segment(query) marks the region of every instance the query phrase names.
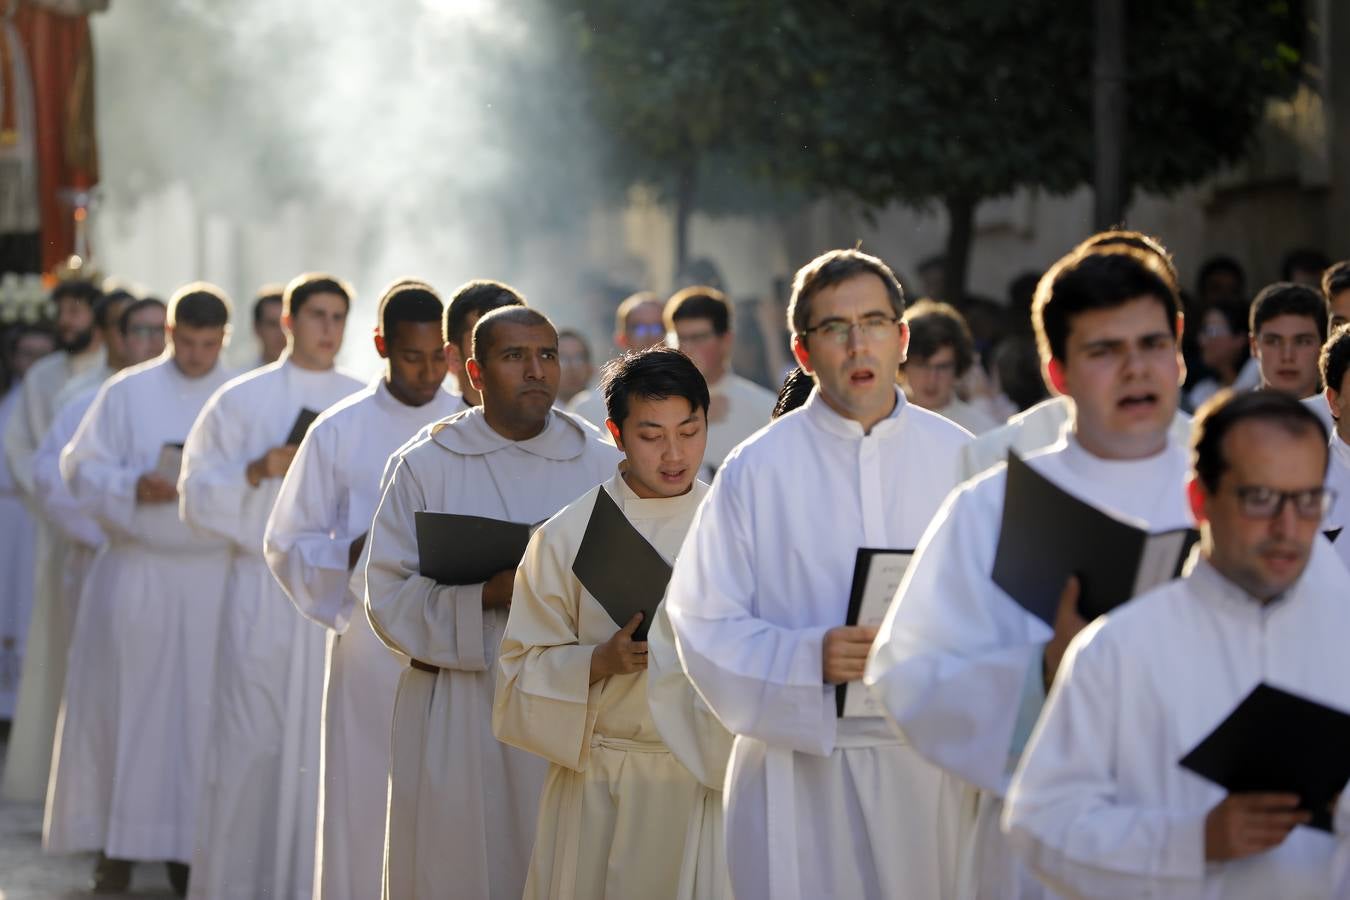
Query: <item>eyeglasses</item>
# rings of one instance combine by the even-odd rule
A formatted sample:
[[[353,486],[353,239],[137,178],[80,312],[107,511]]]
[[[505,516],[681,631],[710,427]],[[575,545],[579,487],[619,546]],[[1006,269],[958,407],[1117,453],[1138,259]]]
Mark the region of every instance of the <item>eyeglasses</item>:
[[[1333,489],[1320,487],[1294,491],[1282,491],[1262,486],[1239,486],[1235,490],[1243,516],[1259,519],[1273,519],[1280,515],[1287,501],[1292,503],[1297,517],[1308,520],[1319,520],[1329,513],[1337,496]]]
[[[626,327],[625,331],[634,337],[648,339],[664,337],[666,333],[665,325],[658,323],[648,324],[642,323],[636,323]]]
[[[127,336],[131,337],[150,338],[164,335],[165,329],[161,326],[153,326],[146,325],[142,326],[130,326],[127,330]]]
[[[824,338],[838,345],[846,344],[854,328],[858,328],[863,339],[869,342],[883,340],[900,320],[897,316],[867,315],[860,320],[852,321],[832,319],[803,330],[802,334],[818,333]]]

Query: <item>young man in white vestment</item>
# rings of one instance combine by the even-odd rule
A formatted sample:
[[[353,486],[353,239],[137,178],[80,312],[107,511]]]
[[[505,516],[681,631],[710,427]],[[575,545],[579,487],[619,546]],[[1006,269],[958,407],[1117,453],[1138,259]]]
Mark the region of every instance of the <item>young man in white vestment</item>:
[[[299,445],[287,441],[301,411],[321,412],[363,386],[334,367],[350,305],[350,289],[329,275],[305,274],[288,284],[283,300],[283,322],[290,336],[288,351],[279,360],[230,381],[210,399],[187,439],[180,482],[181,514],[188,526],[228,539],[232,548],[225,607],[220,623],[213,701],[190,895],[212,899],[269,897],[275,900],[311,900],[318,799],[325,629],[301,616],[268,569],[263,554],[266,521]]]
[[[323,754],[320,823],[316,844],[316,900],[356,900],[378,897],[381,880],[390,732],[397,683],[408,660],[389,651],[371,631],[361,598],[362,579],[352,577],[379,500],[380,477],[390,455],[422,426],[462,410],[462,398],[443,389],[447,368],[442,336],[442,302],[425,283],[407,280],[390,285],[379,301],[375,350],[388,364],[379,380],[328,409],[313,424],[283,482],[264,535],[266,562],[301,614],[330,631],[323,719]]]
[[[1327,518],[1326,529],[1341,559],[1350,568],[1350,503],[1350,325],[1343,325],[1334,330],[1322,350],[1319,361],[1319,367],[1324,385],[1324,399],[1335,424],[1330,439],[1330,454],[1326,483],[1342,500],[1334,506]]]
[[[613,343],[620,354],[663,344],[666,339],[666,329],[663,319],[664,304],[659,296],[649,291],[642,291],[626,297],[616,309]],[[604,397],[598,389],[588,389],[580,392],[567,403],[566,410],[580,416],[603,431],[607,415]]]
[[[90,513],[108,538],[87,579],[70,649],[71,666],[65,692],[44,836],[45,849],[55,852],[99,851],[103,857],[94,877],[97,891],[125,890],[130,878],[130,861],[170,861],[170,878],[181,893],[186,888],[211,691],[211,666],[229,556],[227,541],[182,528],[173,475],[156,469],[166,445],[181,444],[206,401],[230,377],[218,359],[228,331],[229,304],[216,287],[197,282],[178,291],[167,316],[173,351],[114,375],[101,389],[61,457],[61,472],[73,498]]]
[[[983,790],[976,851],[980,897],[1037,896],[1041,888],[1011,857],[996,825],[1007,783],[1068,640],[1085,624],[1078,615],[1076,580],[1066,581],[1053,628],[1018,604],[992,578],[1007,485],[1006,466],[998,466],[953,494],[922,542],[881,628],[867,668],[867,680],[900,731],[928,760]],[[1168,433],[1177,408],[1182,371],[1178,341],[1182,322],[1175,283],[1157,255],[1119,244],[1076,251],[1060,260],[1040,281],[1033,307],[1034,325],[1048,384],[1074,402],[1072,425],[1057,444],[1025,458],[1034,470],[1084,502],[1160,531],[1188,527],[1192,521],[1185,500],[1186,449]]]
[[[1253,357],[1259,362],[1262,389],[1280,391],[1301,400],[1321,418],[1326,429],[1331,432],[1335,426],[1329,410],[1321,394],[1321,381],[1318,363],[1321,348],[1327,340],[1331,313],[1327,299],[1317,288],[1302,284],[1280,282],[1264,287],[1252,301],[1250,312],[1250,338]]]
[[[387,645],[412,659],[400,682],[394,716],[384,888],[387,898],[519,898],[523,889],[546,764],[537,757],[499,743],[490,730],[496,657],[513,591],[514,565],[475,585],[446,585],[420,574],[415,514],[419,511],[461,514],[524,524],[539,523],[611,475],[620,454],[583,421],[553,408],[559,374],[556,330],[545,316],[522,305],[510,305],[484,314],[474,325],[467,375],[483,404],[435,425],[424,438],[399,452],[370,532],[366,571],[368,612],[375,631]]]
[[[32,607],[37,520],[30,511],[7,465],[0,463],[0,530],[13,537],[0,545],[0,722],[8,722],[14,715],[25,640]],[[0,435],[4,434],[7,425],[18,404],[23,376],[31,365],[43,356],[55,350],[55,338],[45,331],[21,326],[10,330],[4,348],[6,367],[14,379],[0,401]]]
[[[672,296],[664,308],[663,316],[668,334],[667,340],[693,360],[707,381],[711,399],[708,420],[707,447],[701,477],[710,482],[723,461],[732,449],[761,428],[768,420],[776,399],[773,392],[731,371],[730,366],[735,337],[731,327],[731,304],[721,291],[704,285],[684,289]]]
[[[60,352],[47,355],[33,364],[25,375],[15,409],[6,424],[3,440],[6,462],[20,493],[38,522],[36,549],[31,564],[34,568],[33,598],[13,727],[9,737],[0,787],[0,798],[15,802],[42,803],[48,782],[53,739],[65,672],[65,636],[70,630],[61,613],[67,601],[62,592],[62,566],[66,543],[37,510],[33,501],[33,455],[57,413],[57,397],[67,382],[83,372],[104,366],[104,350],[95,320],[95,307],[102,302],[102,292],[90,282],[78,279],[59,283],[50,296],[57,309],[55,324]]]
[[[633,638],[644,612],[617,621],[572,571],[598,501],[613,502],[636,531],[667,561],[673,560],[708,486],[697,479],[707,439],[708,386],[694,363],[680,351],[661,346],[619,357],[605,365],[600,386],[609,410],[606,426],[625,458],[611,478],[566,507],[535,532],[516,575],[512,601],[499,655],[492,730],[501,741],[541,756],[551,763],[542,794],[525,898],[576,900],[583,898],[673,897],[679,880],[687,822],[694,811],[698,783],[663,742],[649,711],[646,680],[647,642]]]
[[[1258,900],[1269,898],[1345,898],[1350,890],[1350,792],[1339,794],[1331,809],[1334,832],[1314,830],[1297,793],[1226,791],[1178,764],[1261,683],[1350,713],[1350,671],[1343,646],[1350,629],[1350,574],[1319,534],[1333,493],[1322,485],[1328,460],[1325,429],[1307,407],[1279,391],[1220,395],[1197,413],[1189,496],[1202,536],[1182,578],[1157,588],[1095,621],[1072,641],[1046,707],[1011,786],[1005,820],[1011,840],[1039,877],[1062,897]]]
[[[907,344],[902,289],[884,262],[855,250],[837,250],[809,262],[795,277],[789,319],[797,361],[815,378],[816,389],[802,407],[774,421],[736,449],[724,463],[678,558],[665,601],[686,673],[716,715],[736,737],[726,783],[726,853],[733,890],[739,900],[830,897],[959,897],[964,880],[958,818],[974,808],[969,789],[917,756],[879,716],[838,717],[835,686],[859,688],[875,624],[845,625],[858,549],[912,550],[948,492],[958,483],[957,454],[970,434],[942,417],[908,403],[894,381]]]

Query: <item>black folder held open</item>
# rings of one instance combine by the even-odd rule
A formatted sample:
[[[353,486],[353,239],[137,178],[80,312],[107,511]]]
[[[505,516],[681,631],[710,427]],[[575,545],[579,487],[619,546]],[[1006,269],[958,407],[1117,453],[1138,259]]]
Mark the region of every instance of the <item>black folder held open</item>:
[[[578,552],[573,562],[572,571],[582,585],[604,608],[618,627],[624,627],[636,612],[643,612],[643,619],[634,631],[633,641],[645,641],[656,609],[663,597],[672,573],[671,567],[661,555],[633,525],[603,487],[599,491]]]
[[[910,549],[859,548],[856,555],[845,625],[880,625],[886,614],[913,557],[914,551]],[[884,715],[884,710],[860,681],[836,685],[836,711],[838,717],[867,717]]]
[[[1192,528],[1152,534],[1085,502],[1065,491],[1010,452],[1000,535],[991,578],[1029,612],[1052,626],[1061,593],[1071,574],[1078,576],[1080,588],[1079,611],[1089,622],[1137,595],[1178,576],[1199,534]]]
[[[318,412],[308,408],[302,408],[295,419],[284,443],[288,445],[297,445],[301,443],[308,430],[318,416]]]
[[[499,572],[518,567],[528,544],[532,529],[529,525],[474,516],[424,511],[417,511],[414,516],[419,558],[419,573],[441,584],[452,585],[466,585],[483,583]]]
[[[1281,792],[1297,794],[1301,799],[1300,808],[1312,813],[1311,826],[1328,832],[1332,830],[1331,804],[1350,780],[1350,714],[1261,682],[1216,729],[1180,760],[1180,765],[1234,793],[1259,792]]]

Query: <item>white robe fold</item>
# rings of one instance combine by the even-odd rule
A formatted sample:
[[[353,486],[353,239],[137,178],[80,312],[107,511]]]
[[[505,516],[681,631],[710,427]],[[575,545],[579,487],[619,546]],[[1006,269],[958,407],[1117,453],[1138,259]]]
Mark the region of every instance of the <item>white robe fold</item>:
[[[141,504],[136,501],[136,483],[143,474],[154,470],[165,443],[182,443],[205,402],[230,376],[220,365],[203,377],[187,378],[168,355],[117,374],[104,385],[61,458],[61,471],[74,499],[93,515],[108,537],[85,586],[75,625],[44,831],[44,846],[54,852],[101,850],[118,859],[190,861],[212,685],[212,664],[229,555],[228,542],[181,527],[176,503]]]
[[[1278,600],[1263,607],[1196,554],[1189,575],[1148,593],[1094,623],[1074,640],[1010,790],[1005,817],[1011,840],[1040,878],[1065,897],[1109,900],[1147,896],[1164,900],[1263,900],[1270,898],[1342,898],[1350,895],[1350,791],[1342,794],[1335,816],[1335,835],[1299,826],[1275,849],[1239,860],[1211,864],[1205,861],[1205,817],[1225,796],[1224,789],[1179,766],[1179,760],[1210,733],[1261,681],[1350,713],[1350,663],[1346,662],[1345,635],[1350,632],[1350,575],[1325,541],[1318,540],[1302,578]]]
[[[187,440],[179,486],[182,518],[189,525],[231,541],[232,557],[220,630],[203,796],[198,811],[197,845],[192,862],[191,896],[211,899],[268,897],[272,900],[311,900],[317,818],[325,629],[299,615],[263,560],[265,526],[282,479],[268,478],[254,489],[244,476],[248,462],[284,441],[303,407],[320,412],[363,386],[338,370],[315,371],[298,368],[285,355],[280,361],[229,381],[208,401]]]
[[[15,710],[25,641],[32,609],[34,584],[34,562],[37,522],[31,514],[7,465],[0,465],[0,531],[9,537],[0,544],[0,720],[12,720]],[[6,426],[19,402],[19,388],[17,384],[0,398],[0,434],[4,433]]]
[[[1323,527],[1328,531],[1339,530],[1334,545],[1339,556],[1346,566],[1350,569],[1350,446],[1338,433],[1333,433],[1331,438],[1326,485],[1338,493],[1332,509]]]
[[[583,421],[554,409],[542,434],[523,442],[508,441],[488,426],[479,407],[440,423],[399,453],[372,526],[367,546],[366,603],[372,626],[387,646],[440,670],[435,674],[411,667],[403,672],[395,705],[383,895],[396,900],[443,897],[453,884],[455,897],[514,900],[521,896],[529,859],[539,795],[547,768],[541,759],[497,742],[490,729],[496,654],[507,616],[481,608],[482,585],[445,586],[419,574],[414,512],[421,510],[466,514],[524,523],[538,523],[607,478],[621,455]]]
[[[70,562],[67,543],[41,513],[34,515],[37,522],[33,598],[13,726],[8,742],[0,796],[13,802],[42,803],[48,783],[56,722],[64,683],[70,623],[65,610],[73,610],[79,595],[71,595],[72,580],[67,573],[85,571],[89,556],[80,553]],[[78,354],[52,353],[33,363],[21,384],[19,401],[3,435],[6,462],[30,512],[35,512],[33,476],[34,454],[58,412],[57,397],[71,379],[91,369],[104,367],[105,355],[101,345]]]
[[[736,446],[768,424],[777,398],[775,393],[733,372],[727,372],[716,384],[708,385],[712,404],[709,416],[707,443],[701,477],[711,482],[721,464]]]
[[[315,900],[362,900],[380,895],[391,727],[397,683],[408,659],[387,649],[373,633],[357,592],[364,586],[348,567],[350,545],[368,532],[380,497],[381,475],[391,454],[421,427],[463,409],[461,397],[443,390],[425,406],[411,407],[396,399],[383,378],[332,406],[315,421],[282,484],[265,531],[264,544],[268,566],[301,614],[329,631],[323,715],[323,757],[319,821],[315,853]]]
[[[679,880],[673,897],[677,900],[726,900],[732,896],[724,842],[723,809],[723,787],[734,738],[694,689],[682,667],[665,603],[660,605],[648,634],[648,699],[652,718],[663,741],[698,782],[694,810],[687,823]]]
[[[912,549],[949,490],[958,482],[957,453],[971,437],[954,423],[907,403],[897,389],[897,408],[865,436],[857,422],[840,417],[814,392],[802,408],[784,416],[740,446],[725,462],[681,552],[665,599],[685,670],[701,696],[735,737],[726,786],[725,813],[726,854],[737,900],[831,897],[961,897],[966,881],[960,822],[973,813],[973,792],[924,760],[879,718],[836,719],[835,688],[823,682],[822,643],[825,632],[844,623],[858,548]]]
[[[982,896],[1018,896],[1017,881],[1034,896],[1038,889],[1013,863],[996,829],[1006,783],[1043,702],[1042,659],[1052,628],[1017,604],[991,579],[1003,510],[1007,466],[998,466],[951,496],[923,540],[874,643],[866,677],[894,722],[924,757],[988,793],[981,799],[979,864]],[[1103,460],[1084,451],[1075,438],[1068,436],[1049,449],[1027,457],[1028,464],[1068,492],[1098,507],[1136,520],[1156,532],[1191,526],[1185,493],[1188,459],[1185,449],[1170,440],[1162,452],[1144,460]]]
[[[513,599],[499,653],[492,730],[501,741],[539,755],[551,763],[541,797],[533,853],[523,896],[540,900],[574,900],[676,897],[688,824],[701,794],[696,780],[664,744],[648,709],[646,672],[609,676],[591,684],[590,665],[595,648],[613,636],[620,627],[571,571],[600,491],[606,491],[641,535],[668,561],[674,558],[708,486],[698,481],[685,496],[642,500],[617,473],[554,516],[535,533],[516,576]]]

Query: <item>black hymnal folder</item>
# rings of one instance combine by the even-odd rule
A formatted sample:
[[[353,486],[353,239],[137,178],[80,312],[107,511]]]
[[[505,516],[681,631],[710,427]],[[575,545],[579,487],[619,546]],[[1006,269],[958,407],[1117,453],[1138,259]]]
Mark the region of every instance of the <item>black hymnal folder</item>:
[[[880,625],[896,593],[912,558],[914,550],[902,550],[859,548],[856,556],[846,621],[847,625]],[[836,686],[836,704],[838,717],[863,717],[884,715],[881,706],[866,690],[865,686],[858,681]]]
[[[584,587],[605,609],[617,626],[624,627],[636,612],[643,612],[643,617],[633,634],[633,641],[645,641],[656,609],[663,597],[672,573],[671,567],[661,555],[631,523],[605,489],[598,490],[594,506],[572,568],[573,573]]]
[[[318,412],[308,408],[302,408],[296,418],[284,443],[288,445],[296,445],[300,444],[309,428],[318,416]]]
[[[1089,621],[1119,606],[1136,595],[1178,576],[1199,533],[1190,528],[1152,534],[1074,497],[1010,452],[1000,535],[991,578],[1022,606],[1052,626],[1062,590],[1071,574],[1079,578],[1079,612]]]
[[[1259,792],[1281,792],[1297,794],[1301,799],[1300,808],[1312,813],[1311,827],[1332,831],[1332,815],[1328,808],[1350,780],[1350,714],[1262,683],[1207,737],[1180,761],[1180,765],[1234,793]]]
[[[417,511],[414,516],[419,558],[419,573],[445,585],[466,585],[483,583],[501,571],[517,568],[525,552],[531,533],[531,526],[481,517],[423,511]]]

